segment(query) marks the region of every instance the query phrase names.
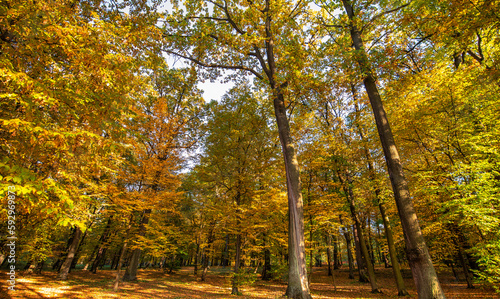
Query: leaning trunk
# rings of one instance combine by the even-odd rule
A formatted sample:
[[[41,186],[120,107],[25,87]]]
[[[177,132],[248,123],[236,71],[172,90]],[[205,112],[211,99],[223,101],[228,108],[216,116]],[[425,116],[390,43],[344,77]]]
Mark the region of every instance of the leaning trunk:
[[[380,95],[378,91],[374,75],[369,64],[367,55],[365,51],[361,34],[355,23],[355,16],[351,1],[347,0],[341,0],[348,16],[351,21],[350,28],[350,32],[354,48],[359,52],[357,60],[363,74],[365,76],[363,82],[372,107],[388,170],[405,238],[407,255],[419,297],[424,299],[431,298],[445,298],[444,294],[439,283],[431,258],[418,222],[417,218],[409,192],[407,182],[404,176],[400,159],[386,113],[384,109]]]
[[[82,232],[79,227],[76,227],[73,237],[73,239],[68,250],[68,253],[66,258],[60,269],[58,277],[59,280],[66,280],[72,263],[76,253],[80,239]]]
[[[395,278],[398,291],[398,296],[404,296],[408,295],[397,258],[392,229],[389,219],[386,212],[385,206],[382,200],[378,186],[376,186],[374,191],[384,225],[384,229],[387,241],[389,253],[392,265],[393,273]],[[372,157],[365,142],[364,134],[358,122],[356,125],[364,147],[364,154],[367,161],[369,178],[372,182],[376,182],[375,170]],[[357,101],[358,101],[356,94],[355,86],[351,84],[351,88],[354,100],[356,115],[357,119],[359,119],[359,110]],[[384,259],[387,268],[387,262],[385,256]]]

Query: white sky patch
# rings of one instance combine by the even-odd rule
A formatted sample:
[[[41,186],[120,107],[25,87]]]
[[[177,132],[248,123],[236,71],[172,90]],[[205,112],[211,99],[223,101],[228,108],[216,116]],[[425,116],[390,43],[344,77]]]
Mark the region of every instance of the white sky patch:
[[[234,83],[232,82],[225,83],[205,81],[204,83],[198,82],[198,88],[202,89],[204,91],[203,96],[204,99],[208,102],[212,100],[218,101],[219,102],[222,98],[223,95],[233,87],[234,87]]]

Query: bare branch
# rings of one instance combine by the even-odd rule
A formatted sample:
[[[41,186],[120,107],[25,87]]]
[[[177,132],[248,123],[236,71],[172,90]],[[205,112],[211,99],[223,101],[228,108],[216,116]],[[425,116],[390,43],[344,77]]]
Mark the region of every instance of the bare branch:
[[[169,50],[164,50],[165,52],[176,56],[190,61],[193,62],[198,65],[207,68],[217,68],[235,70],[241,70],[249,72],[253,74],[258,78],[262,80],[263,79],[264,79],[262,75],[253,69],[245,66],[238,66],[218,64],[213,64],[202,62],[201,60],[188,56]]]
[[[255,55],[259,61],[263,70],[268,77],[269,79],[271,75],[269,68],[268,70],[268,68],[266,63],[260,50],[257,46],[254,45]]]
[[[397,11],[409,5],[412,1],[412,0],[409,1],[409,2],[393,9],[386,11],[384,11],[374,16],[362,27],[360,31],[363,32],[363,31],[366,27],[372,23],[377,19],[387,14],[389,14]]]
[[[413,51],[417,46],[426,40],[434,35],[433,33],[430,34],[422,38],[414,45],[409,49],[408,50],[404,50],[405,53],[409,53]]]

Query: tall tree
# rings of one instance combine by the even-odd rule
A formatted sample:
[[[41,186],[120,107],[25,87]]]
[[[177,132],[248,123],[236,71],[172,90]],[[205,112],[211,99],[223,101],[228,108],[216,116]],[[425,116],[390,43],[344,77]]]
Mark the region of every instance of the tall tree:
[[[360,8],[354,7],[351,1],[347,0],[342,0],[342,4],[349,19],[348,26],[353,46],[357,52],[355,57],[360,69],[362,76],[364,85],[372,107],[380,139],[386,160],[387,167],[405,236],[407,256],[411,267],[413,276],[420,298],[444,298],[444,294],[440,286],[428,249],[421,231],[409,192],[407,181],[404,175],[399,155],[385,110],[378,89],[376,81],[376,76],[372,69],[363,43],[362,32],[359,22],[359,16]]]
[[[303,208],[298,164],[290,130],[286,109],[287,87],[302,80],[300,71],[307,63],[305,42],[307,29],[304,24],[312,13],[308,8],[308,2],[297,2],[265,0],[260,3],[255,2],[221,1],[184,1],[185,14],[179,7],[167,18],[164,33],[166,42],[165,51],[188,60],[205,68],[214,79],[222,70],[238,70],[252,74],[269,89],[270,99],[273,103],[285,165],[289,203],[289,280],[286,295],[292,298],[311,298],[306,273],[304,239]]]

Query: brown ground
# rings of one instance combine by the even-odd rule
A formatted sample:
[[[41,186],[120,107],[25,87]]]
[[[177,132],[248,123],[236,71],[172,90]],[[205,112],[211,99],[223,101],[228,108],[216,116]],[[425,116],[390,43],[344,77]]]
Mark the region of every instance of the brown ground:
[[[174,274],[165,274],[158,270],[140,270],[138,276],[138,282],[132,283],[122,283],[120,291],[115,293],[112,289],[115,271],[100,271],[96,274],[92,274],[86,271],[75,271],[71,273],[68,280],[64,282],[55,281],[56,274],[52,272],[45,272],[41,275],[19,275],[16,279],[16,291],[6,292],[6,283],[7,277],[5,271],[0,272],[0,298],[124,298],[131,299],[154,298],[187,298],[191,299],[204,298],[263,298],[267,299],[281,298],[286,289],[286,284],[281,282],[265,282],[258,280],[254,285],[240,289],[244,295],[238,296],[229,295],[231,289],[226,278],[221,273],[221,269],[217,267],[212,268],[208,275],[206,282],[201,282],[193,275],[192,267],[183,269]],[[383,294],[370,294],[370,285],[346,278],[348,273],[346,269],[336,270],[335,275],[336,289],[331,278],[327,276],[326,267],[314,269],[310,288],[314,299],[339,298],[398,298],[391,269],[377,268],[377,279],[382,288]],[[448,299],[453,298],[500,298],[492,288],[477,284],[476,289],[467,289],[465,282],[456,282],[451,274],[440,270],[440,281]],[[406,285],[412,297],[417,298],[414,285],[409,270],[405,270]]]

